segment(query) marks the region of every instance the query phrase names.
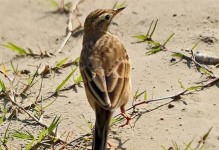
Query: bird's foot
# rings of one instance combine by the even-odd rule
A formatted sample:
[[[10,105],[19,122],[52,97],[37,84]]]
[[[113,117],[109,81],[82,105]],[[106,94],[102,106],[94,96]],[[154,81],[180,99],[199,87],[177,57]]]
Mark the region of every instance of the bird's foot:
[[[131,118],[130,115],[126,114],[128,113],[123,113],[122,111],[121,115],[126,119],[126,122],[118,127],[123,127],[127,125],[130,125],[131,126],[130,122]]]

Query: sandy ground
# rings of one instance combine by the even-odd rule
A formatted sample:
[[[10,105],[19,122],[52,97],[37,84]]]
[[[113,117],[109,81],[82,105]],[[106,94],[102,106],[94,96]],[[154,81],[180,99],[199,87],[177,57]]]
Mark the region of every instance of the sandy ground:
[[[110,31],[121,39],[126,47],[132,62],[132,70],[133,94],[137,90],[142,91],[147,90],[148,95],[148,99],[163,97],[174,94],[182,90],[180,86],[179,81],[186,87],[190,87],[198,82],[207,79],[198,72],[197,72],[194,66],[189,68],[185,60],[184,60],[175,65],[171,65],[170,61],[172,57],[170,52],[161,52],[157,54],[148,56],[145,55],[147,44],[143,43],[133,43],[137,41],[131,36],[146,33],[152,20],[159,20],[153,39],[162,43],[165,41],[170,34],[175,33],[174,37],[167,45],[168,49],[176,51],[183,49],[190,48],[199,41],[201,37],[209,37],[213,39],[213,43],[208,43],[201,41],[196,49],[202,52],[209,52],[219,57],[219,45],[218,41],[219,37],[219,5],[218,0],[204,0],[200,1],[196,0],[140,0],[136,1],[126,0],[128,6],[120,15],[116,17]],[[185,147],[184,143],[188,143],[194,139],[194,145],[196,145],[202,135],[207,132],[210,127],[213,127],[206,144],[205,148],[209,150],[219,150],[219,89],[219,85],[216,85],[190,95],[182,96],[182,100],[188,104],[186,105],[181,102],[176,102],[172,103],[175,107],[169,109],[165,103],[170,101],[170,99],[139,106],[139,117],[132,120],[132,124],[135,125],[133,130],[129,126],[122,128],[118,128],[119,124],[111,128],[109,140],[114,146],[120,149],[135,150],[160,150],[162,145],[168,148],[172,145],[170,141],[176,141],[180,146]],[[66,26],[68,16],[61,14],[53,14],[50,12],[55,10],[48,1],[40,0],[0,0],[0,44],[11,42],[20,46],[26,49],[30,48],[36,53],[40,53],[39,47],[50,52],[56,51],[64,39]],[[80,128],[88,128],[82,114],[89,120],[94,121],[94,114],[86,99],[84,88],[78,88],[78,92],[70,91],[63,92],[54,103],[45,109],[44,118],[44,123],[49,124],[55,116],[61,115],[61,122],[59,126],[59,133],[68,132],[72,133],[68,140],[71,141],[80,136],[87,133]],[[27,57],[17,58],[15,53],[2,46],[0,48],[0,63],[4,63],[10,70],[10,61],[19,66],[19,69],[28,69],[33,74],[39,64],[43,65],[48,64],[52,66],[57,62],[64,58],[69,57],[69,60],[74,60],[79,56],[81,48],[82,36],[78,36],[69,40],[62,53],[50,58],[43,58],[43,59]],[[42,96],[46,97],[62,82],[71,71],[71,66],[61,70],[61,74],[53,74],[43,80]],[[86,16],[93,10],[97,8],[112,8],[115,1],[111,0],[99,1],[87,0],[78,6],[79,12],[79,20],[83,23]],[[10,130],[28,130],[37,133],[39,127],[23,122],[24,118],[29,118],[24,114],[20,114],[17,121],[13,121]],[[14,150],[16,148],[21,149],[23,142],[15,139],[8,142]],[[8,123],[6,120],[0,127],[0,137],[2,137]],[[39,89],[39,84],[36,84],[30,91],[35,94]],[[30,103],[35,98],[30,96],[24,103]],[[65,86],[70,85],[74,82],[72,77]],[[51,99],[43,103],[44,106],[49,103],[54,99]],[[214,70],[215,74],[219,74],[218,68]],[[127,107],[131,107],[131,99]],[[5,80],[2,75],[0,79]],[[142,96],[139,100],[144,100]]]

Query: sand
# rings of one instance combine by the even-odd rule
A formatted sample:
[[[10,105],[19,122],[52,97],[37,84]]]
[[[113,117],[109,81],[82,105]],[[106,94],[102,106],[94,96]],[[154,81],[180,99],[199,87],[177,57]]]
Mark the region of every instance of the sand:
[[[121,39],[126,47],[132,63],[132,80],[133,86],[132,93],[134,94],[137,90],[142,91],[146,90],[148,99],[154,99],[175,94],[183,90],[180,85],[179,81],[186,87],[194,86],[198,82],[206,80],[206,76],[197,71],[194,65],[189,66],[185,59],[174,65],[170,61],[173,57],[169,51],[164,51],[150,56],[144,55],[148,50],[148,44],[144,43],[134,43],[138,41],[131,36],[146,33],[152,21],[158,19],[158,24],[153,39],[162,43],[174,32],[174,36],[166,46],[169,50],[182,52],[189,56],[189,53],[181,50],[193,47],[195,43],[200,42],[195,50],[206,53],[211,53],[219,57],[218,43],[219,35],[219,22],[218,18],[219,14],[219,4],[217,0],[204,0],[200,1],[196,0],[141,0],[135,1],[127,0],[127,8],[119,15],[114,20],[109,30]],[[134,127],[127,126],[123,128],[119,128],[119,123],[111,128],[109,140],[112,144],[114,148],[132,150],[157,150],[162,149],[161,146],[168,148],[172,146],[172,141],[175,141],[180,147],[185,147],[184,143],[188,143],[194,139],[193,146],[195,147],[202,136],[212,127],[213,128],[204,147],[209,150],[219,150],[219,88],[218,84],[208,88],[181,97],[184,102],[180,101],[170,103],[175,106],[170,109],[166,103],[172,100],[170,99],[138,106],[139,111],[137,115],[131,122]],[[40,49],[54,53],[60,46],[65,36],[68,16],[64,14],[54,14],[50,12],[56,10],[48,1],[38,0],[1,0],[0,11],[0,45],[11,42],[26,49],[30,48],[35,53],[40,53]],[[58,128],[59,135],[65,132],[70,134],[67,141],[71,141],[87,133],[82,128],[89,131],[87,124],[82,115],[94,124],[94,113],[87,101],[83,87],[78,87],[76,93],[72,90],[63,92],[50,106],[45,109],[43,123],[48,124],[57,116],[61,115],[61,122]],[[80,52],[82,45],[82,35],[75,37],[71,37],[63,49],[61,54],[48,58],[16,57],[16,53],[9,50],[3,46],[0,47],[0,63],[4,63],[7,68],[11,70],[10,61],[20,69],[28,69],[33,74],[39,64],[54,66],[58,61],[69,56],[68,60],[72,61],[79,57]],[[61,74],[53,73],[43,80],[42,95],[44,97],[55,91],[56,87],[64,80],[71,71],[73,67],[68,67],[60,70]],[[82,24],[87,15],[93,10],[99,8],[112,8],[115,1],[111,0],[99,1],[87,0],[78,6],[79,19]],[[8,131],[19,130],[23,131],[27,130],[32,132],[38,134],[40,127],[23,121],[29,117],[23,113],[18,115],[19,120],[13,120]],[[29,90],[29,97],[22,102],[22,107],[34,100],[34,96],[30,94],[36,95],[40,87],[40,81]],[[13,149],[21,149],[25,143],[20,140],[14,139],[10,139],[8,145]],[[2,138],[9,121],[5,121],[0,127],[0,137]],[[71,78],[65,86],[73,85],[75,79]],[[52,102],[54,97],[42,103],[45,106]],[[213,42],[208,42],[201,40],[207,37],[213,40]],[[26,82],[27,75],[23,75],[20,80]],[[219,74],[218,67],[212,70],[217,75]],[[131,107],[132,101],[131,98],[126,108]],[[0,74],[0,78],[7,83],[6,79]],[[11,71],[9,71],[9,76],[13,76]],[[143,100],[143,95],[138,100]],[[75,77],[79,74],[77,70]],[[118,110],[115,114],[119,114]],[[65,133],[63,138],[67,136]]]

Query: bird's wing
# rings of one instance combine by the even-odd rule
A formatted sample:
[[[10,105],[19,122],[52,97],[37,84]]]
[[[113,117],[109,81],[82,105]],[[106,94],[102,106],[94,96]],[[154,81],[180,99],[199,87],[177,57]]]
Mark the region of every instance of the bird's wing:
[[[95,98],[96,102],[103,107],[107,109],[111,109],[117,106],[120,102],[121,97],[124,93],[126,88],[129,83],[130,69],[130,65],[128,56],[124,47],[118,39],[114,37],[108,37],[101,40],[94,46],[90,54],[87,52],[88,57],[85,57],[84,60],[87,64],[82,67],[82,75],[89,91]]]

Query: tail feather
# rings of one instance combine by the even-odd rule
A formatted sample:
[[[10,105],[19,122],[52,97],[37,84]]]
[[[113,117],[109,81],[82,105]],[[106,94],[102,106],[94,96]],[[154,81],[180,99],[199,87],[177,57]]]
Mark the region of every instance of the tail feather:
[[[108,110],[102,109],[104,108],[98,107],[100,108],[96,109],[96,118],[95,129],[94,134],[93,145],[92,149],[95,150],[105,150],[106,148],[107,143],[107,139],[109,127],[110,121],[112,114],[113,113]]]

